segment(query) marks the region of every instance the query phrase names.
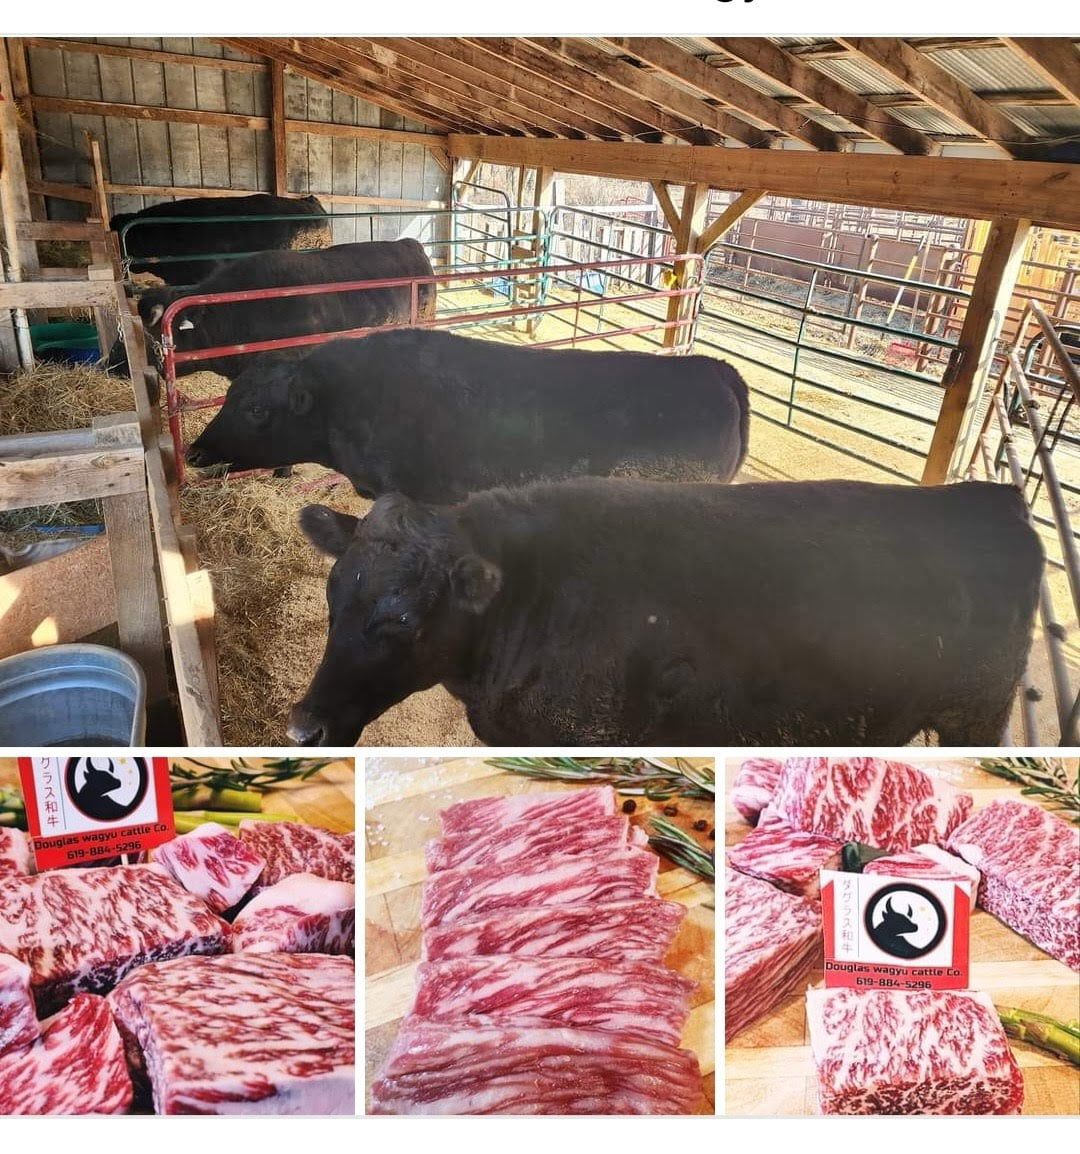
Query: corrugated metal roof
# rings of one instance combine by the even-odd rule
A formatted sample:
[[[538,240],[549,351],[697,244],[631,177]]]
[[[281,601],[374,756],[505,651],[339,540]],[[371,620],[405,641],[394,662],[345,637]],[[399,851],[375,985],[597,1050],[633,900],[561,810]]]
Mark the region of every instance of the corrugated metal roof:
[[[879,110],[882,116],[889,115],[911,127],[927,132],[949,135],[971,136],[977,138],[970,127],[928,105],[906,106],[890,108],[887,113],[884,109]]]
[[[862,57],[853,56],[847,57],[806,61],[846,87],[862,94],[894,94],[902,90],[898,81],[883,70]]]
[[[1035,136],[1044,138],[1080,134],[1080,108],[1073,106],[1031,106],[1007,104],[999,106],[999,110],[1024,129]]]
[[[764,77],[748,66],[741,65],[734,67],[728,67],[721,70],[725,75],[730,76],[763,93],[772,96],[785,96],[795,94],[792,90],[769,78]]]
[[[1009,47],[982,47],[938,50],[926,54],[964,84],[978,92],[1040,89],[1046,86],[1045,78]]]

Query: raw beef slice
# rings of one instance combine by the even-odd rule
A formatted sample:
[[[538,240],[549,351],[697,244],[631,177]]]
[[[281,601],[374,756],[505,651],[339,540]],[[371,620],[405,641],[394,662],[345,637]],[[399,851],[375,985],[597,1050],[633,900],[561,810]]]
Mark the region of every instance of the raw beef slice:
[[[192,954],[214,954],[228,951],[229,926],[154,864],[51,871],[34,877],[0,881],[0,949],[22,959],[32,970],[31,980],[39,1014],[51,1013],[79,992],[107,993],[130,969],[148,962]]]
[[[758,826],[727,852],[728,865],[740,872],[765,880],[787,892],[818,900],[820,895],[820,870],[838,868],[844,843],[833,837],[793,829],[767,809],[762,812]]]
[[[10,877],[28,876],[34,873],[34,868],[30,840],[23,831],[15,828],[0,826],[0,880]]]
[[[0,953],[0,1056],[12,1049],[28,1045],[38,1037],[39,1027],[30,987],[30,969],[22,962],[7,954]]]
[[[354,968],[350,958],[317,954],[233,954],[217,957],[193,957],[143,966],[132,972],[108,997],[132,1055],[140,1050],[143,1067],[152,1089],[155,1110],[160,1114],[352,1114],[354,1110]]]
[[[353,884],[355,880],[355,833],[336,833],[317,827],[288,821],[264,821],[245,819],[239,825],[239,840],[265,860],[266,864],[255,889],[264,889],[294,874],[309,873],[332,880]]]
[[[732,805],[749,824],[756,825],[761,814],[771,801],[779,779],[783,764],[779,759],[755,758],[742,761],[733,782],[730,797]]]
[[[624,847],[629,844],[629,820],[622,814],[601,817],[569,818],[563,822],[526,820],[513,822],[485,836],[469,832],[451,835],[429,841],[425,846],[425,859],[429,873],[454,868],[473,867],[497,863],[511,863],[559,854],[580,853]]]
[[[521,956],[570,956],[661,963],[687,911],[681,904],[652,898],[638,900],[535,907],[520,909],[499,909],[487,915],[457,921],[430,928],[423,937],[423,957],[430,961],[467,957],[510,954]]]
[[[371,1114],[483,1115],[676,1114],[693,1112],[701,1097],[701,1076],[695,1055],[638,1035],[510,1022],[500,1025],[432,1022],[409,1016],[404,1020],[386,1064],[371,1091]]]
[[[508,956],[420,963],[417,973],[417,993],[411,1010],[416,1016],[436,1020],[461,1020],[478,1014],[493,1022],[518,1016],[562,1025],[613,1031],[636,1031],[677,1046],[695,983],[665,967],[647,963],[574,958],[523,958]]]
[[[790,827],[894,851],[905,851],[920,843],[942,844],[971,810],[972,796],[956,790],[908,764],[875,757],[828,758],[824,757],[791,757],[785,761],[771,807]]]
[[[41,1036],[30,1045],[0,1056],[0,1115],[118,1114],[126,1110],[132,1099],[132,1086],[125,1060],[124,1047],[105,999],[91,994],[80,994],[56,1015],[41,1023]]]
[[[968,991],[930,991],[908,992],[837,988],[808,990],[807,1008],[812,1052],[817,1069],[822,1114],[938,1115],[1015,1114],[1023,1102],[1023,1079],[989,995]]]
[[[500,864],[443,871],[429,876],[423,886],[421,920],[424,928],[498,909],[638,899],[656,894],[655,885],[658,872],[658,857],[648,849],[631,848],[576,855],[562,855],[523,863],[511,870]]]
[[[616,800],[613,788],[607,785],[577,789],[562,789],[551,792],[486,797],[455,803],[443,810],[440,816],[444,836],[469,833],[479,840],[496,836],[505,825],[523,821],[558,825],[568,819],[596,819],[616,813]]]
[[[874,859],[865,865],[862,872],[869,875],[879,874],[917,880],[923,878],[967,883],[970,887],[972,905],[976,903],[980,878],[979,871],[955,855],[935,845],[921,845],[905,853],[890,854]]]
[[[725,986],[726,996],[725,1033],[728,1040],[773,1008],[800,986],[821,955],[822,945],[820,910],[809,900],[786,893],[763,881],[737,872],[729,868],[726,873]]]
[[[1080,971],[1080,829],[1038,806],[1016,800],[995,800],[954,831],[947,847],[982,872],[979,903],[1002,922],[1072,969]]]
[[[267,953],[274,952],[344,954],[353,953],[355,936],[355,887],[349,883],[332,881],[309,874],[296,874],[263,891],[250,901],[235,919],[232,928],[232,947],[234,952]]]
[[[191,832],[175,838],[152,851],[151,858],[189,892],[202,899],[216,912],[220,913],[236,905],[253,886],[265,867],[265,860],[222,825],[208,821]]]

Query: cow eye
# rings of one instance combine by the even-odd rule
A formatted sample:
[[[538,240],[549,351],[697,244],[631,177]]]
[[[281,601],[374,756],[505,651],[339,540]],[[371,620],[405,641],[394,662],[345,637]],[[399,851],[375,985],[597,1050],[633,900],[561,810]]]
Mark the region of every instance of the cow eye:
[[[404,626],[410,624],[410,618],[408,613],[402,613],[398,619],[398,624]]]
[[[255,421],[261,422],[267,419],[269,412],[265,406],[257,405],[253,405],[248,409],[249,416]]]

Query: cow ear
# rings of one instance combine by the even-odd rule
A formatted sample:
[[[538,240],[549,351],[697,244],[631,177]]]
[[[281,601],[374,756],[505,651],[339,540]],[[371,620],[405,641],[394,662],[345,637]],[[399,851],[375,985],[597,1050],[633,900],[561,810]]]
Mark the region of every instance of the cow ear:
[[[139,301],[138,310],[143,323],[148,327],[156,327],[160,322],[168,302],[163,293],[153,290],[143,294]]]
[[[360,520],[353,516],[338,512],[320,504],[311,504],[302,508],[299,515],[299,523],[301,530],[310,543],[322,552],[334,557],[340,557],[348,547]]]
[[[303,385],[294,385],[288,390],[289,408],[295,416],[306,416],[311,410],[315,399],[310,389]]]
[[[485,611],[501,588],[502,574],[499,568],[476,554],[466,554],[454,563],[450,576],[452,595],[457,604],[469,612],[479,614]]]

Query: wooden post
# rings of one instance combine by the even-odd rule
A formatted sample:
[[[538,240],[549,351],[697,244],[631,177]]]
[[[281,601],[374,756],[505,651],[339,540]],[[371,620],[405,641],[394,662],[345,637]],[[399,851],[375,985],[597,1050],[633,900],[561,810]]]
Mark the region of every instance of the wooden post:
[[[975,408],[992,363],[995,342],[1010,302],[1031,227],[1031,220],[1000,218],[992,220],[958,342],[943,376],[944,394],[922,478],[922,484],[943,484],[955,473],[955,462],[963,456],[963,447]]]
[[[554,170],[549,167],[538,167],[535,171],[535,180],[533,194],[533,204],[538,209],[550,207],[553,203],[554,183]],[[538,262],[542,261],[544,248],[540,236],[545,219],[541,212],[537,211],[532,214],[532,221],[530,231],[534,239],[530,243],[532,252]],[[542,317],[533,315],[527,322],[526,329],[530,338],[534,335],[541,322]],[[539,300],[540,284],[534,281],[531,290],[534,301]]]
[[[18,122],[21,147],[25,166],[31,179],[42,179],[43,174],[32,105],[25,42],[20,38],[7,38],[7,49],[13,96],[20,114]],[[47,217],[44,195],[31,195],[31,208],[34,219],[44,221]]]
[[[119,278],[122,274],[120,253],[109,231],[110,214],[104,169],[99,141],[88,130],[84,135],[91,163],[92,183],[91,189],[92,197],[88,222],[99,224],[100,236],[90,240],[91,263],[95,266],[109,266],[113,271],[113,278]],[[107,357],[117,333],[117,320],[106,308],[96,307],[93,311],[101,355]]]
[[[273,159],[274,171],[274,191],[277,196],[284,196],[287,192],[287,162],[284,87],[284,64],[274,58],[270,63],[270,103]]]
[[[708,184],[686,184],[684,188],[683,202],[678,217],[677,229],[674,229],[676,255],[694,253],[703,234],[708,204]],[[671,348],[677,344],[681,334],[681,327],[673,324],[686,316],[686,297],[670,297],[668,301],[666,318],[669,325],[664,331],[663,340],[664,347]],[[673,288],[684,288],[688,280],[689,266],[686,261],[676,261],[673,270]],[[674,207],[669,195],[666,204],[661,197],[661,204],[670,223],[669,209]]]

